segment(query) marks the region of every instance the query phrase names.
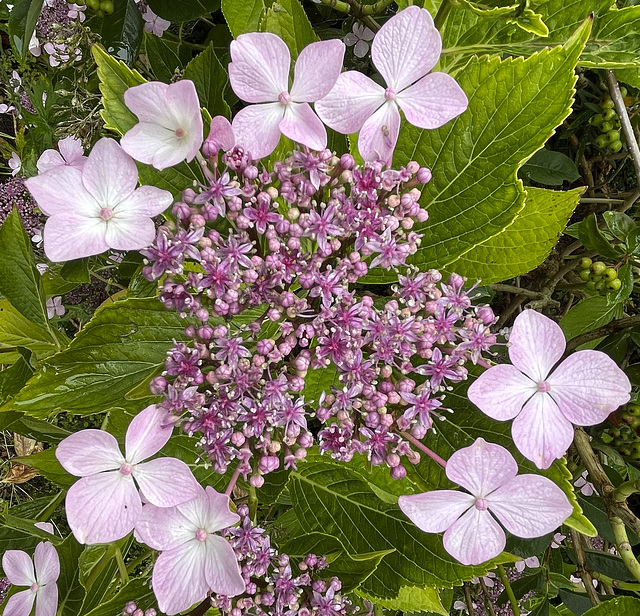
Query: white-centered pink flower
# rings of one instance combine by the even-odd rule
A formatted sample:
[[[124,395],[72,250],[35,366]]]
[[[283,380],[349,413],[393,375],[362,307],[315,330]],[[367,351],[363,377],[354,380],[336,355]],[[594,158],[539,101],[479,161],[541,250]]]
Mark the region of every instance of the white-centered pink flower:
[[[161,611],[170,615],[176,614],[203,600],[210,591],[227,596],[235,596],[245,591],[245,584],[240,572],[234,551],[226,540],[216,533],[237,523],[240,517],[229,510],[229,496],[218,493],[211,486],[205,489],[200,488],[197,498],[171,508],[159,508],[149,504],[145,505],[136,527],[136,538],[161,553],[155,563],[152,576],[152,586]]]
[[[386,82],[386,89],[360,72],[348,71],[341,74],[332,90],[314,106],[323,123],[341,133],[350,134],[359,131],[358,148],[363,159],[390,162],[397,142],[401,119],[398,107],[403,111],[407,121],[420,128],[431,129],[440,127],[466,110],[468,103],[466,95],[451,76],[441,72],[429,73],[440,57],[442,45],[440,36],[428,11],[417,6],[409,6],[387,21],[376,34],[372,44],[372,61]]]
[[[142,508],[141,494],[147,502],[160,507],[171,507],[191,499],[198,495],[201,489],[187,464],[178,459],[166,457],[143,462],[160,451],[170,438],[174,425],[161,408],[151,405],[134,417],[127,430],[125,440],[125,455],[123,456],[115,438],[109,433],[94,429],[82,430],[61,441],[56,450],[56,456],[66,471],[82,478],[70,487],[66,497],[66,512],[68,523],[76,539],[83,544],[107,543],[124,537],[133,529],[140,516]]]
[[[121,139],[121,147],[134,159],[161,169],[173,166],[183,161],[190,162],[196,156],[203,141],[203,121],[197,93],[194,83],[188,79],[173,83],[149,82],[127,89],[124,94],[125,105],[139,118],[139,123],[130,129]]]
[[[250,103],[258,103],[242,109],[233,120],[233,128],[238,144],[248,150],[255,160],[269,155],[277,147],[281,134],[314,150],[321,150],[326,147],[327,139],[326,129],[309,105],[328,94],[336,82],[341,71],[345,48],[344,43],[336,39],[311,43],[302,50],[295,64],[293,84],[289,87],[289,75],[291,59],[289,49],[282,39],[271,33],[249,33],[241,35],[231,43],[231,62],[229,66],[229,77],[232,88],[239,98]]]
[[[82,143],[79,139],[70,136],[58,142],[58,150],[52,149],[45,150],[39,158],[37,162],[37,166],[39,173],[43,173],[57,167],[66,165],[74,167],[81,171],[87,158],[84,154]]]
[[[494,419],[503,421],[513,419],[512,436],[515,444],[522,454],[541,468],[548,468],[554,460],[563,456],[573,440],[573,425],[586,426],[599,424],[621,405],[629,401],[631,386],[628,378],[609,356],[600,351],[586,350],[572,354],[554,369],[566,350],[566,342],[562,330],[553,320],[533,310],[525,310],[516,319],[509,338],[509,356],[513,365],[503,364],[492,367],[486,371],[469,387],[468,397],[483,412]]]
[[[429,533],[444,533],[443,542],[445,550],[464,565],[480,564],[497,556],[505,549],[506,535],[500,524],[513,535],[527,539],[542,536],[554,530],[571,515],[573,509],[565,493],[548,478],[533,474],[518,475],[518,466],[512,455],[504,448],[479,438],[472,445],[454,452],[448,461],[445,469],[447,478],[468,491],[441,490],[400,497],[398,503],[401,509],[418,528]]]
[[[5,606],[3,616],[29,616],[35,601],[36,605],[35,616],[55,616],[58,605],[58,593],[57,582],[60,572],[60,564],[58,555],[53,545],[49,542],[43,542],[36,545],[33,561],[26,552],[19,550],[6,550],[2,558],[2,567],[9,582],[16,586],[28,586],[26,590],[20,591],[10,597]]]
[[[138,173],[135,163],[113,139],[102,138],[95,144],[82,169],[67,164],[57,166],[26,180],[25,183],[43,212],[49,217],[44,227],[44,250],[50,260],[56,262],[65,261],[102,253],[110,248],[117,250],[138,250],[146,247],[154,241],[156,233],[152,217],[160,214],[170,206],[173,200],[170,192],[151,186],[137,187]]]

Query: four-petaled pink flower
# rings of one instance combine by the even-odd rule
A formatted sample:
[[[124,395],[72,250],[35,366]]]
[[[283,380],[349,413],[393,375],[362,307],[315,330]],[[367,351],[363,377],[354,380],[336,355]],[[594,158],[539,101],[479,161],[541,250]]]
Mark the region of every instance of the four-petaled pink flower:
[[[438,128],[464,111],[468,105],[467,97],[455,80],[449,75],[439,72],[428,74],[438,61],[442,45],[440,36],[428,11],[415,6],[409,6],[387,21],[376,34],[372,46],[372,61],[386,82],[386,89],[360,72],[348,71],[341,74],[330,93],[316,103],[316,111],[325,124],[341,133],[350,134],[359,131],[358,149],[364,160],[390,162],[398,137],[401,120],[398,105],[402,110],[408,122],[420,128],[429,129]]]
[[[229,497],[207,486],[206,490],[201,488],[195,499],[171,508],[160,508],[147,504],[143,507],[141,516],[136,526],[136,537],[150,547],[162,551],[153,568],[152,585],[160,610],[164,613],[172,615],[183,611],[205,598],[210,591],[227,596],[234,596],[244,592],[245,586],[233,549],[225,539],[215,533],[237,523],[241,518],[229,510]]]
[[[363,58],[367,53],[369,49],[369,43],[374,37],[374,32],[370,29],[354,21],[352,32],[350,32],[343,38],[347,46],[354,46],[354,55],[359,58]]]
[[[171,22],[158,16],[148,7],[142,17],[145,22],[144,26],[144,30],[149,33],[152,33],[158,37],[162,37],[164,32],[171,26]]]
[[[83,544],[107,543],[124,537],[133,529],[140,516],[142,508],[141,493],[145,501],[161,507],[171,507],[195,497],[201,489],[187,464],[175,458],[160,458],[142,462],[157,453],[169,441],[174,425],[161,408],[151,405],[134,417],[127,430],[125,441],[126,456],[122,455],[116,439],[109,433],[94,429],[82,430],[64,439],[57,447],[56,456],[66,471],[82,478],[69,489],[66,499],[66,512],[69,525],[76,539]]]
[[[43,212],[49,216],[44,229],[44,247],[47,257],[52,261],[65,261],[102,253],[110,248],[118,250],[135,250],[144,248],[152,243],[156,234],[152,217],[161,214],[173,201],[171,193],[152,186],[137,187],[138,173],[135,163],[113,139],[102,138],[94,146],[81,171],[73,165],[59,165],[24,182]]]
[[[175,165],[185,160],[189,162],[196,156],[203,141],[203,122],[198,98],[194,83],[189,80],[182,80],[175,83],[150,82],[129,88],[124,94],[125,105],[139,118],[139,123],[132,127],[121,139],[122,148],[136,160],[153,166],[157,169],[164,169]]]
[[[479,438],[472,445],[454,452],[446,464],[446,477],[469,491],[441,490],[400,497],[398,503],[402,511],[424,532],[433,533],[444,532],[443,544],[446,551],[464,565],[479,564],[500,555],[506,544],[506,535],[498,521],[513,535],[526,539],[542,536],[554,530],[571,515],[573,509],[563,491],[548,478],[533,474],[518,475],[518,466],[512,455],[504,448]]]
[[[302,50],[295,64],[293,85],[289,89],[290,52],[283,40],[272,33],[249,33],[241,35],[231,43],[231,62],[229,66],[229,75],[231,86],[238,97],[247,102],[261,104],[247,106],[235,116],[232,125],[238,144],[248,150],[255,160],[269,155],[277,147],[281,134],[314,150],[322,150],[327,144],[326,130],[309,105],[329,93],[341,71],[345,48],[341,40],[330,40],[312,43]]]
[[[36,605],[35,616],[55,616],[58,604],[58,589],[56,583],[60,573],[60,564],[58,555],[53,545],[49,542],[43,542],[36,545],[33,561],[26,552],[18,550],[7,550],[2,557],[2,567],[9,582],[16,586],[28,586],[28,589],[18,592],[10,597],[5,606],[3,616],[29,616],[35,600]]]
[[[534,462],[538,468],[548,468],[554,460],[563,456],[573,440],[573,424],[583,426],[599,424],[621,405],[629,401],[631,387],[627,376],[605,353],[593,350],[580,351],[569,356],[552,372],[554,367],[564,353],[566,344],[562,330],[553,320],[532,310],[526,310],[516,318],[510,337],[509,355],[513,365],[504,364],[495,366],[486,371],[469,387],[468,397],[483,412],[494,419],[503,421],[513,419],[512,436],[515,444],[523,455]]]
[[[76,168],[81,171],[87,159],[82,146],[82,142],[74,137],[68,137],[58,142],[58,150],[52,149],[45,150],[39,158],[37,162],[37,167],[40,174],[60,166],[71,166]]]

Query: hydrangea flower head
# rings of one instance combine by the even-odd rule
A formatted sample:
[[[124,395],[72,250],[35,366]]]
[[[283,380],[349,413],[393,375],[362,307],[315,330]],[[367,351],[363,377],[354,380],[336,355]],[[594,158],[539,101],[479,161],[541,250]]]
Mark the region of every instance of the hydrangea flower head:
[[[173,166],[185,160],[189,162],[196,156],[203,141],[203,122],[198,98],[194,83],[189,80],[182,80],[175,83],[150,82],[129,88],[124,94],[125,105],[138,117],[139,122],[124,135],[121,140],[122,148],[136,160],[151,165],[160,170]]]
[[[555,368],[565,351],[566,343],[562,330],[553,320],[533,310],[525,310],[516,318],[510,337],[509,355],[513,365],[506,364],[494,366],[484,372],[468,389],[468,398],[487,415],[501,421],[513,419],[512,437],[520,452],[540,468],[548,468],[554,460],[563,456],[573,440],[573,424],[583,426],[599,424],[621,405],[629,401],[631,387],[627,376],[605,353],[593,350],[585,350],[572,354]]]
[[[237,523],[241,518],[229,510],[229,496],[217,493],[211,486],[205,489],[201,488],[194,499],[171,508],[160,508],[150,504],[146,504],[136,525],[136,537],[152,548],[162,552],[155,563],[152,578],[152,585],[161,612],[171,615],[179,613],[205,598],[210,591],[227,596],[235,596],[245,591],[245,583],[240,573],[236,556],[230,544],[216,533]]]
[[[556,529],[572,512],[572,507],[563,491],[547,477],[531,474],[518,475],[518,466],[512,455],[504,448],[479,438],[472,445],[454,452],[446,464],[446,477],[468,491],[441,490],[400,497],[398,503],[401,509],[418,528],[429,533],[444,533],[443,543],[446,551],[464,565],[474,565],[490,560],[502,552],[506,544],[506,535],[499,522],[513,535],[526,539],[542,536]]]
[[[60,573],[60,564],[58,555],[53,545],[49,542],[41,542],[36,546],[33,561],[26,552],[19,550],[7,550],[2,557],[2,567],[6,576],[10,583],[16,586],[28,586],[28,589],[18,592],[10,597],[5,606],[3,616],[29,616],[35,601],[36,605],[36,616],[55,616],[58,604],[58,589],[56,583]]]
[[[44,229],[44,247],[47,257],[52,261],[65,261],[102,253],[110,248],[118,250],[138,250],[152,243],[155,237],[155,227],[151,217],[161,214],[173,201],[171,193],[152,186],[137,187],[138,173],[135,163],[113,139],[102,138],[94,146],[81,170],[75,165],[58,165],[24,182],[45,214],[49,216]]]
[[[65,165],[74,167],[81,171],[87,158],[84,154],[81,140],[71,136],[58,141],[58,150],[50,149],[44,151],[37,161],[37,166],[39,173],[43,173],[56,167]]]
[[[281,134],[314,150],[322,150],[327,144],[326,130],[309,105],[328,94],[336,82],[340,73],[345,50],[344,43],[338,40],[330,40],[311,43],[302,50],[295,64],[293,85],[289,88],[289,74],[291,59],[289,49],[281,38],[271,33],[249,33],[241,35],[231,43],[231,62],[229,66],[229,76],[231,85],[238,98],[250,103],[259,103],[242,109],[233,119],[233,128],[238,144],[250,151],[255,160],[267,156],[277,147]]]
[[[69,525],[77,540],[84,544],[106,543],[120,539],[132,531],[142,511],[142,501],[136,483],[145,501],[160,507],[171,507],[195,497],[201,489],[188,466],[180,460],[166,457],[142,462],[158,452],[169,440],[174,424],[167,421],[167,413],[152,404],[133,418],[127,430],[125,442],[125,456],[122,455],[116,440],[110,433],[93,429],[82,430],[61,441],[56,450],[56,456],[64,468],[73,475],[81,477],[68,491],[66,499],[66,512]]]
[[[420,128],[429,129],[438,128],[465,111],[468,105],[467,97],[454,79],[445,73],[429,73],[440,57],[442,43],[429,12],[416,6],[409,6],[387,21],[376,34],[372,46],[372,60],[387,84],[386,90],[361,72],[349,71],[340,74],[333,89],[322,99],[316,103],[316,111],[323,122],[340,133],[349,134],[359,131],[358,149],[365,160],[390,161],[398,138],[401,118],[398,107],[403,111],[408,122]]]

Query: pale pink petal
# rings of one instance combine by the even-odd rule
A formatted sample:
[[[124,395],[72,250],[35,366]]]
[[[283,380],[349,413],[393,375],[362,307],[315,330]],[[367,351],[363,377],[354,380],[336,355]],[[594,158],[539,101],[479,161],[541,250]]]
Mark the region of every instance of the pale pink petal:
[[[25,184],[38,204],[39,208],[47,215],[70,213],[76,213],[88,216],[99,216],[100,206],[96,200],[86,189],[82,180],[82,174],[79,170],[69,166],[62,165],[45,173],[26,179]],[[63,185],[65,190],[60,190]]]
[[[265,32],[241,34],[236,40],[231,42],[230,49],[232,61],[228,66],[230,83],[233,90],[238,97],[246,102],[257,103],[277,101],[280,94],[289,90],[288,83],[290,65],[291,59],[289,49],[282,39],[274,34]]]
[[[40,585],[55,583],[59,576],[60,572],[60,563],[58,555],[53,545],[49,542],[41,542],[36,547],[34,554],[34,561],[37,583]]]
[[[161,450],[171,437],[175,424],[169,420],[167,411],[156,405],[150,405],[135,416],[128,426],[125,439],[125,454],[128,463],[134,465],[152,456]]]
[[[101,206],[112,208],[135,190],[138,180],[138,172],[134,161],[120,146],[117,142],[109,138],[102,138],[94,145],[88,158],[83,168],[82,175],[83,183],[87,190]]]
[[[214,488],[207,486],[205,490],[206,494],[207,509],[206,526],[207,530],[211,533],[234,525],[239,522],[240,518],[238,515],[230,511],[230,500],[228,496],[217,492]]]
[[[11,584],[18,586],[31,586],[36,580],[32,559],[26,552],[19,550],[8,550],[4,552],[2,559],[2,568],[5,575]]]
[[[476,565],[487,561],[497,556],[503,551],[506,544],[506,537],[504,531],[488,511],[482,511],[473,507],[455,522],[445,533],[443,539],[443,544],[446,551],[464,565]]]
[[[175,135],[175,131],[157,124],[145,122],[140,122],[130,129],[121,139],[121,144],[124,150],[136,160],[160,169],[175,165],[187,158],[189,144],[185,141],[179,141]]]
[[[58,148],[63,157],[66,164],[82,170],[83,166],[87,159],[84,155],[84,151],[81,140],[71,136],[58,141]]]
[[[42,153],[37,162],[37,168],[40,174],[57,167],[65,165],[65,161],[60,153],[54,149],[48,149]]]
[[[398,104],[403,111],[408,122],[423,129],[434,129],[443,125],[459,115],[468,108],[468,100],[463,90],[452,77],[444,73],[431,73],[398,94],[396,99]]]
[[[522,538],[532,538],[542,536],[553,531],[572,514],[573,508],[564,492],[551,480],[540,475],[526,474],[519,475],[499,488],[487,498],[489,509],[505,527],[510,533]]]
[[[66,514],[69,525],[77,541],[82,544],[108,543],[125,537],[133,528],[140,515],[142,504],[131,475],[124,475],[118,471],[110,471],[82,478],[69,489],[66,498]]]
[[[210,589],[215,593],[230,596],[235,596],[245,592],[245,583],[240,573],[239,567],[235,553],[230,544],[222,537],[215,535],[209,535],[206,540],[205,578]]]
[[[279,126],[280,122],[284,116],[285,108],[281,103],[270,103],[268,104],[251,105],[241,110],[235,115],[232,125],[237,144],[248,150],[254,160],[268,156],[277,147],[281,133]]]
[[[8,601],[3,612],[3,616],[29,616],[33,607],[33,603],[36,597],[36,593],[32,592],[31,590],[27,589],[11,596]]]
[[[340,74],[335,85],[328,95],[315,103],[315,110],[322,121],[331,128],[343,134],[351,134],[360,130],[366,121],[386,101],[383,88],[365,75],[357,71],[348,71]]]
[[[235,146],[236,140],[234,132],[230,122],[225,116],[216,116],[211,120],[210,131],[207,140],[215,144],[217,150],[227,151],[231,149]]]
[[[361,58],[365,57],[369,49],[369,44],[363,40],[359,40],[355,45],[354,49],[354,53],[356,57]]]
[[[490,368],[481,374],[471,385],[468,390],[468,397],[482,412],[496,420],[503,421],[512,419],[520,412],[527,401],[538,389],[535,383],[512,365],[506,364],[500,364]]]
[[[527,458],[535,463],[538,468],[545,469],[549,467],[555,459],[561,458],[567,451],[573,439],[573,426],[562,414],[555,403],[547,393],[537,393],[529,401],[512,423],[512,436],[515,444],[520,452]]]
[[[110,221],[106,228],[105,240],[109,247],[118,250],[137,250],[145,248],[152,244],[155,237],[155,226],[153,222],[150,218],[140,218],[116,215]]]
[[[159,507],[172,507],[179,504],[197,497],[200,491],[200,487],[187,464],[179,459],[164,457],[138,464],[134,468],[133,474],[142,495],[148,502]]]
[[[533,310],[524,310],[515,320],[509,339],[509,355],[512,362],[516,367],[536,382],[544,381],[553,367],[563,355],[566,345],[564,335],[559,325],[549,318]]]
[[[102,253],[109,248],[106,239],[107,224],[97,216],[92,218],[70,213],[68,214],[57,214],[51,217],[46,221],[43,234],[45,255],[53,262],[61,262]]]
[[[286,106],[285,114],[279,125],[280,132],[294,141],[308,147],[313,150],[321,150],[325,148],[327,143],[327,136],[325,127],[311,108],[308,103],[291,103]]]
[[[73,475],[81,477],[92,475],[105,471],[118,469],[125,461],[114,436],[107,432],[95,429],[85,429],[68,436],[58,444],[55,454],[62,467]]]
[[[310,43],[301,52],[295,63],[293,83],[290,94],[293,101],[298,102],[314,102],[327,95],[333,87],[341,72],[345,50],[344,42],[336,39]]]
[[[158,124],[175,129],[173,125],[176,120],[174,113],[167,103],[167,95],[170,85],[159,82],[148,82],[130,88],[125,91],[124,96],[125,105],[137,116],[140,122],[146,122],[154,124]]]
[[[50,534],[54,534],[54,529],[53,524],[52,524],[48,522],[37,522],[33,524],[37,528],[46,532]]]
[[[362,40],[367,41],[371,41],[375,38],[375,33],[369,28],[363,26],[361,31],[358,35]]]
[[[372,44],[372,61],[384,78],[388,86],[399,92],[425,75],[435,66],[440,56],[442,45],[440,36],[428,11],[415,6],[409,6],[387,21],[376,34]]]
[[[47,585],[39,589],[36,596],[36,603],[35,616],[55,616],[57,611],[58,603],[58,589],[56,583],[48,583]]]
[[[451,490],[439,490],[435,491],[412,495],[404,495],[399,497],[398,504],[400,508],[413,523],[424,532],[433,533],[443,532],[447,529],[469,508],[474,505],[475,498],[467,493]]]
[[[188,542],[176,548],[161,553],[154,566],[152,577],[152,585],[160,611],[171,616],[185,610],[206,597],[209,587],[205,574],[207,559],[207,551],[205,543],[194,538]]]
[[[547,379],[551,388],[549,392],[563,414],[568,420],[577,425],[588,426],[601,423],[620,406],[627,403],[630,398],[631,385],[627,376],[607,354],[593,350],[584,350],[573,354],[563,361]]]
[[[365,122],[360,131],[358,141],[358,150],[365,161],[379,160],[387,163],[391,161],[398,137],[400,125],[400,114],[396,104],[392,102],[387,102],[379,109]]]
[[[142,512],[135,526],[136,535],[139,540],[154,549],[162,551],[171,550],[193,539],[200,527],[194,522],[190,520],[176,507],[161,508],[146,503],[142,508]]]
[[[154,217],[164,212],[173,202],[173,198],[170,192],[153,186],[141,186],[122,201],[118,205],[114,210],[116,216],[123,215],[129,217]]]
[[[510,452],[502,446],[488,442],[479,437],[472,445],[458,450],[452,454],[447,463],[445,471],[448,478],[452,481],[462,486],[471,492],[474,496],[483,498],[501,485],[515,477],[518,471],[518,466]]]
[[[186,151],[185,159],[188,163],[196,156],[203,142],[203,120],[197,93],[194,83],[189,80],[181,80],[175,83],[170,84],[166,94],[166,102],[168,107],[173,113],[176,118],[176,124],[167,127],[182,130],[182,137],[175,137],[180,152]],[[166,162],[161,168],[172,166]]]
[[[352,32],[349,32],[344,38],[345,43],[349,46],[351,46],[355,44],[360,40],[358,36]],[[354,27],[355,29],[355,25],[354,23]]]

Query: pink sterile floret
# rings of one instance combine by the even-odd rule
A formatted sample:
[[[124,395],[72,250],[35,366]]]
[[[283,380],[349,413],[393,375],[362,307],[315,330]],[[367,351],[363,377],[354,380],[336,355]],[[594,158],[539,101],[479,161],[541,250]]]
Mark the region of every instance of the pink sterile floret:
[[[241,35],[231,43],[231,62],[229,66],[230,83],[238,98],[250,103],[260,103],[243,108],[233,119],[233,128],[238,144],[251,152],[254,160],[268,155],[277,147],[281,134],[314,150],[321,150],[326,147],[327,137],[325,128],[309,105],[329,93],[340,73],[345,50],[344,43],[335,39],[312,43],[302,50],[295,64],[293,85],[289,89],[289,74],[291,59],[289,49],[282,39],[272,33],[249,33]]]
[[[138,117],[139,122],[124,135],[121,140],[122,148],[136,160],[153,166],[158,169],[163,169],[177,164],[185,160],[189,162],[196,156],[203,141],[203,122],[198,98],[194,83],[188,79],[171,84],[166,84],[159,82],[150,82],[129,88],[124,94],[125,105]]]
[[[43,542],[36,545],[33,561],[26,552],[18,550],[7,550],[2,557],[2,567],[6,576],[10,583],[16,586],[27,586],[28,588],[11,596],[5,606],[3,616],[29,616],[35,600],[37,616],[55,616],[58,604],[58,589],[56,583],[60,573],[59,557],[53,545],[49,542]]]
[[[37,167],[40,174],[60,166],[71,166],[76,168],[81,171],[87,159],[84,155],[84,151],[80,140],[71,136],[58,141],[58,150],[52,149],[45,150],[38,159]]]
[[[229,506],[229,497],[207,486],[206,490],[201,488],[195,499],[171,508],[159,508],[147,503],[136,525],[136,539],[161,552],[154,566],[152,578],[152,586],[161,611],[170,615],[179,613],[205,598],[210,591],[220,595],[235,596],[245,591],[245,583],[241,575],[234,551],[226,540],[215,533],[239,522],[239,516],[231,512]]]
[[[174,425],[161,408],[151,405],[136,416],[129,425],[125,439],[125,457],[121,453],[117,441],[110,433],[93,429],[83,430],[64,439],[56,448],[56,456],[67,472],[82,478],[69,489],[66,499],[66,512],[69,525],[77,540],[84,544],[107,543],[124,537],[134,528],[142,509],[141,494],[149,502],[159,507],[171,507],[195,497],[201,489],[187,464],[178,459],[166,457],[142,462],[158,452],[169,441]]]
[[[453,453],[446,465],[446,477],[469,491],[441,490],[399,497],[399,507],[423,532],[434,533],[444,532],[443,544],[448,553],[465,565],[479,564],[500,555],[506,544],[506,536],[498,521],[513,535],[526,539],[542,536],[556,529],[572,512],[572,507],[563,491],[548,478],[533,474],[517,475],[518,467],[512,455],[504,448],[479,438],[472,445]]]
[[[50,261],[65,261],[102,253],[108,249],[123,250],[138,250],[151,244],[155,237],[155,228],[152,218],[163,212],[173,201],[171,193],[152,186],[137,187],[138,173],[135,163],[113,139],[102,138],[94,146],[81,170],[71,165],[57,165],[34,177],[27,179],[25,183],[43,212],[49,217],[44,228],[44,250]]]
[[[509,340],[509,356],[513,365],[504,364],[495,366],[486,371],[469,387],[468,398],[487,415],[498,420],[513,420],[512,437],[520,452],[535,463],[538,468],[548,468],[554,460],[563,456],[573,440],[573,424],[581,426],[595,425],[604,421],[615,409],[629,401],[631,387],[628,378],[609,356],[602,352],[593,350],[583,350],[569,356],[551,372],[564,353],[567,344],[562,330],[553,320],[532,310],[526,310],[516,318]]]
[[[347,71],[340,74],[333,89],[323,98],[316,103],[316,111],[324,123],[338,132],[350,134],[360,131],[357,148],[365,160],[390,161],[398,138],[401,118],[398,107],[402,109],[408,122],[420,128],[429,129],[438,128],[465,111],[468,105],[467,97],[455,80],[447,74],[438,72],[428,74],[438,61],[442,47],[441,38],[428,11],[415,6],[409,6],[387,21],[376,34],[372,46],[372,61],[386,82],[386,89],[358,71]]]

